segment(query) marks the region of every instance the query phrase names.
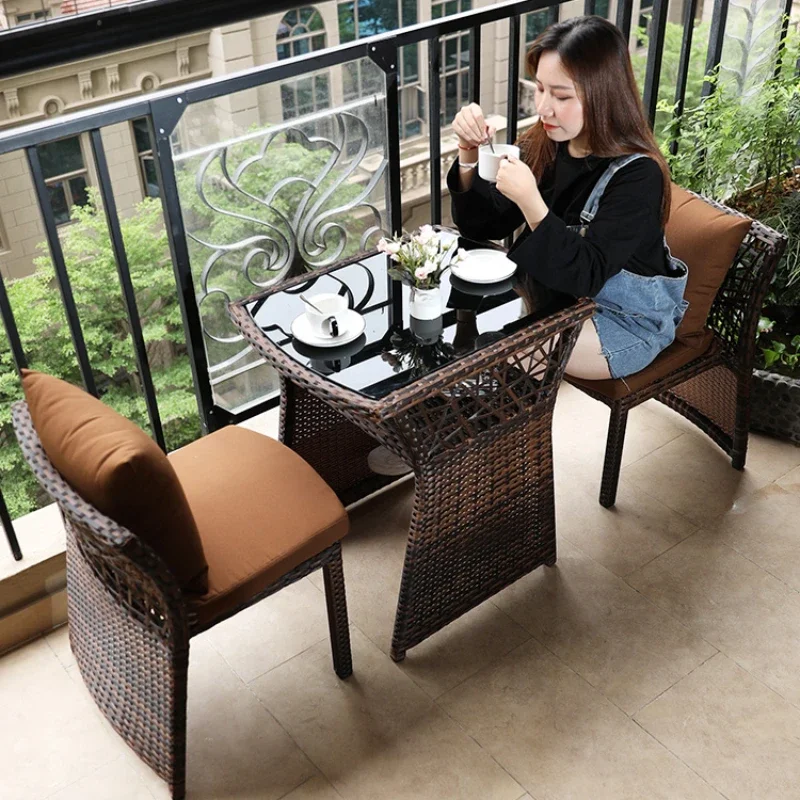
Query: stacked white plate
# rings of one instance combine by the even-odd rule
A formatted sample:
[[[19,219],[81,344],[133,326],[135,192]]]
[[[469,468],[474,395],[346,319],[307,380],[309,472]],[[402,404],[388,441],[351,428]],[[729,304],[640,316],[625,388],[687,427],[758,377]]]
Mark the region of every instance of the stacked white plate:
[[[503,253],[497,250],[489,249],[477,249],[468,251],[467,258],[451,266],[451,273],[460,279],[472,283],[487,284],[496,283],[507,279],[515,273],[517,265]]]

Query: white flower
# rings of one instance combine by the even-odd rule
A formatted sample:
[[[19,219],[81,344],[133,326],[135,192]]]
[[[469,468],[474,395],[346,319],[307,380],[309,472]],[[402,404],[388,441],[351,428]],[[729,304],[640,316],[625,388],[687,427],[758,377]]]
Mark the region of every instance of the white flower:
[[[437,267],[436,263],[430,260],[427,260],[424,265],[422,269],[423,269],[429,274],[435,271]]]
[[[468,251],[467,251],[463,248],[459,248],[457,253],[459,261],[463,261],[467,259],[468,257]]]
[[[419,241],[425,244],[436,238],[436,234],[433,229],[431,225],[427,224],[422,226],[421,227],[418,235]]]
[[[376,245],[376,249],[380,252],[393,255],[398,253],[401,249],[401,245],[399,243],[381,238]]]
[[[429,273],[425,269],[424,267],[420,267],[415,270],[415,276],[418,280],[422,281],[427,279]]]

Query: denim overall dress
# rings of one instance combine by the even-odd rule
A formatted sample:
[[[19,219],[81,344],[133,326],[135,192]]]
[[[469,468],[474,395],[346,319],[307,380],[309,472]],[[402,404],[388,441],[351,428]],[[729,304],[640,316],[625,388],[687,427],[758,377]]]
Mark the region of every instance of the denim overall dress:
[[[598,308],[592,317],[612,378],[623,378],[645,368],[674,340],[676,328],[688,307],[688,303],[683,297],[688,275],[687,264],[672,256],[665,238],[664,246],[671,273],[665,276],[641,276],[624,269],[609,279],[594,298]],[[648,158],[646,154],[638,153],[620,157],[611,162],[593,189],[580,215],[582,225],[568,227],[583,236],[596,215],[604,191],[616,172],[638,158]]]

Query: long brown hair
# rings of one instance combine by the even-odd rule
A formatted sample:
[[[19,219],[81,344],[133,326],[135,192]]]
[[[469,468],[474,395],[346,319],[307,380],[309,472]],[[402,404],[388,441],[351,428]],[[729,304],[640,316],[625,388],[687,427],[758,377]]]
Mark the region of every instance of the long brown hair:
[[[602,157],[613,157],[644,152],[657,162],[662,172],[664,186],[661,209],[662,225],[666,225],[669,215],[671,196],[671,177],[666,161],[660,151],[646,118],[633,71],[627,44],[620,30],[606,19],[596,16],[583,16],[557,23],[546,28],[532,44],[526,56],[526,66],[530,78],[535,77],[541,55],[552,50],[558,54],[565,69],[574,82],[583,106],[584,124],[590,153]],[[522,156],[538,180],[556,155],[556,143],[549,139],[542,125],[539,121],[518,138]]]

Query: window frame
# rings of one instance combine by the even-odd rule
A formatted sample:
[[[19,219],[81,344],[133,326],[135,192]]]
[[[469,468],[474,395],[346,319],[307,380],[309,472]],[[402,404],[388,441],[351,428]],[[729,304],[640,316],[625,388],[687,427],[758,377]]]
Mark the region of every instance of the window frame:
[[[276,39],[276,55],[278,61],[296,57],[295,44],[304,40],[309,42],[309,52],[327,48],[328,34],[323,16],[317,5],[305,5],[286,10],[278,23],[278,29],[285,24],[289,31],[288,35]],[[313,113],[331,108],[331,86],[329,74],[325,73],[310,73],[291,80],[281,82],[279,86],[282,117],[284,121],[301,117],[308,113]],[[294,30],[299,26],[307,27],[300,19],[301,11],[312,10],[309,22],[315,13],[323,24],[319,30],[308,30],[300,34],[294,34]],[[301,110],[299,96],[304,81],[311,81],[311,111]],[[297,16],[298,22],[291,26],[285,22],[287,15],[294,12]],[[278,47],[289,46],[289,56],[279,56]],[[323,36],[322,48],[314,48],[313,39]],[[321,88],[317,89],[323,81],[326,85],[323,98]],[[287,110],[294,112],[287,115]],[[291,101],[286,100],[290,97]]]
[[[145,161],[151,161],[155,166],[155,158],[153,144],[152,140],[149,135],[149,125],[147,129],[150,145],[149,149],[139,150],[139,146],[137,141],[135,123],[143,120],[147,123],[147,117],[141,117],[130,121],[131,134],[134,151],[136,155],[140,182],[143,197],[156,199],[160,198],[160,187],[157,183],[157,194],[150,194],[150,184],[147,178],[147,174],[145,166]]]
[[[29,12],[24,12],[19,14],[15,14],[15,27],[27,25],[42,21],[50,18],[50,9],[42,9]]]
[[[72,209],[77,204],[73,201],[70,183],[73,179],[82,177],[87,190],[91,186],[90,175],[87,161],[83,135],[79,134],[74,136],[66,137],[43,144],[37,147],[46,147],[57,143],[74,139],[78,141],[82,163],[82,168],[58,174],[44,179],[45,187],[50,188],[61,182],[62,190],[69,215],[68,219],[62,222],[57,222],[55,209],[51,206],[56,226],[60,228],[72,224]]]

